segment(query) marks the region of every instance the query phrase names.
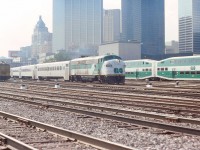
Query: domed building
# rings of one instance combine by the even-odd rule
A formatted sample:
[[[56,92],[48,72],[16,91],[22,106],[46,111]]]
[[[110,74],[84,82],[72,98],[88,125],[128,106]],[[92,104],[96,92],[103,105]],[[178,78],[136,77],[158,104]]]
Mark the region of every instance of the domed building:
[[[38,55],[44,53],[51,53],[52,51],[52,33],[49,33],[48,29],[45,24],[44,21],[43,21],[41,16],[39,16],[39,20],[35,26],[33,35],[32,36],[32,50],[31,54],[32,58],[38,58]]]

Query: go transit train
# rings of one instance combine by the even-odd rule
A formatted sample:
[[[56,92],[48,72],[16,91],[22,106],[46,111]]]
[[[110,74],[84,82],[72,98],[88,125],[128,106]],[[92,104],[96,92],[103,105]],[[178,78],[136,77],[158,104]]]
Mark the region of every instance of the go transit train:
[[[85,82],[90,81],[88,82],[98,81],[102,83],[119,84],[124,84],[125,80],[125,64],[121,59],[119,56],[113,55],[106,55],[104,56],[99,56],[80,58],[74,59],[70,61],[56,62],[40,64],[34,65],[11,68],[11,77],[18,78],[44,79],[59,79],[59,78],[63,79],[67,81],[80,81]]]
[[[125,73],[126,79],[157,79],[176,80],[200,80],[200,56],[186,56],[184,57],[174,57],[166,59],[159,61],[143,59],[144,60],[137,60],[125,61],[126,66]]]

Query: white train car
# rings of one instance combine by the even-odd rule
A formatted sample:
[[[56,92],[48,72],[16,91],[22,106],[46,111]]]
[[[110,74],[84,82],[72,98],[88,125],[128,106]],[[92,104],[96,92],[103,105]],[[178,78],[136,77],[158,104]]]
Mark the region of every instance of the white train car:
[[[11,68],[10,71],[10,76],[13,78],[21,78],[21,67],[14,67],[16,68]]]
[[[35,65],[30,65],[28,66],[22,66],[21,69],[21,74],[20,78],[26,79],[24,78],[29,79],[36,79],[37,75],[37,66]]]
[[[46,63],[42,64],[38,64],[37,67],[37,74],[36,79],[60,79],[69,80],[69,63],[71,62],[67,61],[63,61],[63,62]]]

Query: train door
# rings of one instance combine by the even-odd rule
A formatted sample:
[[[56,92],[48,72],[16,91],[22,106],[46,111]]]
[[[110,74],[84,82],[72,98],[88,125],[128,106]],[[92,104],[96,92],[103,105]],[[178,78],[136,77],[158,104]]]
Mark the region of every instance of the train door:
[[[66,62],[65,67],[64,80],[69,80],[70,72],[70,67],[68,62],[67,64]]]
[[[175,79],[176,79],[177,75],[177,72],[175,68],[172,68],[172,78]]]
[[[157,77],[157,62],[153,62],[152,65],[152,77]]]
[[[139,69],[136,69],[136,79],[140,78],[139,77]]]
[[[18,70],[19,72],[19,79],[23,78],[21,76],[21,68],[20,66]]]
[[[37,66],[34,66],[33,69],[33,79],[38,79],[37,74]]]

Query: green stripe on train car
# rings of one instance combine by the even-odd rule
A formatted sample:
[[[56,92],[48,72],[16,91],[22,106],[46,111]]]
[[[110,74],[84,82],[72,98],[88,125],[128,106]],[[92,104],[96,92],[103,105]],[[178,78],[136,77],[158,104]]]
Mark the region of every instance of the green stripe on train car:
[[[146,78],[152,75],[152,72],[148,71],[149,72],[130,72],[125,74],[126,79],[127,78],[131,78],[136,79]]]
[[[180,79],[184,78],[187,79],[191,78],[192,79],[200,79],[200,71],[158,71],[157,74],[159,76],[172,79],[180,78]]]

